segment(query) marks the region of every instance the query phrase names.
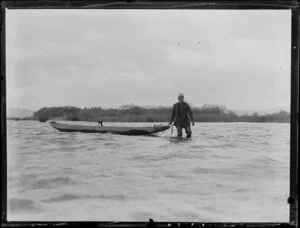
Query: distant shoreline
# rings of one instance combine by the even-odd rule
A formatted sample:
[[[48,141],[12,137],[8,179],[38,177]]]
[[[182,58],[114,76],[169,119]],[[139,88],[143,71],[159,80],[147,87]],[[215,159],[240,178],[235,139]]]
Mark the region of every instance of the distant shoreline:
[[[270,124],[274,123],[279,124],[290,124],[290,122],[266,122],[242,121],[235,121],[227,122],[223,121],[207,122],[201,121],[203,122],[197,121],[195,121],[195,124],[200,123],[253,123]],[[106,124],[107,122],[116,123],[169,123],[165,121],[161,122],[157,121],[157,122],[154,121],[154,122],[141,121],[143,122],[135,121],[126,121],[128,122],[120,121],[107,121]],[[48,120],[43,123],[48,123],[52,121],[58,121],[56,122],[63,121],[67,121],[76,123],[77,122],[81,122],[98,123],[94,121],[81,121],[63,120]],[[38,122],[38,120],[26,119],[27,118],[23,119],[22,118],[17,120],[13,117],[8,117],[7,120],[10,121],[29,121]]]
[[[61,121],[78,121],[95,122],[99,121],[110,122],[169,122],[171,113],[171,107],[146,108],[137,106],[129,106],[117,109],[104,109],[100,107],[90,108],[81,108],[70,106],[63,106],[59,107],[44,107],[33,113],[33,116],[23,118],[13,117],[8,117],[7,120],[23,121],[24,120],[33,120],[43,122],[50,120]],[[275,113],[262,115],[255,113],[248,115],[238,115],[234,112],[230,110],[227,110],[225,106],[211,105],[205,105],[199,108],[192,108],[195,122],[250,122],[273,123],[290,123],[290,114],[285,111],[280,111]]]

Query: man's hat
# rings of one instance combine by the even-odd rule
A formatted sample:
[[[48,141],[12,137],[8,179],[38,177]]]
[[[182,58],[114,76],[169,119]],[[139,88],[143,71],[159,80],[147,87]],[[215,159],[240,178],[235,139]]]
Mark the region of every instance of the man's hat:
[[[179,97],[183,97],[185,96],[181,93],[178,94],[178,99]]]

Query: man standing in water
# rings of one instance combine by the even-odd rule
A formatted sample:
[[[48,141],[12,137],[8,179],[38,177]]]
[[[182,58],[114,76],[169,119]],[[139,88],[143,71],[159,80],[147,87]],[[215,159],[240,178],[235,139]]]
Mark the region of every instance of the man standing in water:
[[[178,103],[174,104],[173,106],[171,118],[169,124],[172,124],[173,120],[175,125],[177,129],[177,133],[178,137],[182,137],[182,129],[184,128],[187,135],[187,138],[191,138],[191,129],[190,122],[192,122],[193,127],[194,125],[194,120],[192,112],[190,106],[185,102],[184,101],[184,96],[183,94],[179,94],[178,97]]]

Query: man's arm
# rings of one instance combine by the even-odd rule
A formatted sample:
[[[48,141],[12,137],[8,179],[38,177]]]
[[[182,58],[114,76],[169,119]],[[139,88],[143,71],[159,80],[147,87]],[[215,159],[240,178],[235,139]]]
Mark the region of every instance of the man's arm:
[[[172,109],[171,118],[169,124],[172,124],[173,120],[174,122],[175,114],[175,106],[177,105],[174,104]]]
[[[194,118],[190,107],[187,103],[187,111],[190,119],[193,125],[194,125]]]

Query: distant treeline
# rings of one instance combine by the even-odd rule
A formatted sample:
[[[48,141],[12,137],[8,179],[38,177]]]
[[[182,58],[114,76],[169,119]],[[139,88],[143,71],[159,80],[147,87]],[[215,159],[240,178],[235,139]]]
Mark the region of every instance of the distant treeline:
[[[125,108],[111,109],[105,109],[100,107],[88,108],[81,108],[70,106],[65,106],[63,107],[45,107],[40,109],[34,113],[34,116],[20,119],[21,120],[38,120],[42,122],[49,120],[59,120],[82,121],[99,121],[101,120],[105,122],[169,122],[172,108],[170,107],[147,108],[136,106],[130,106]],[[238,115],[232,111],[227,110],[225,106],[211,105],[205,105],[199,108],[192,108],[195,122],[273,122],[288,123],[290,120],[290,114],[284,110],[277,113],[262,115],[255,113],[248,115]]]

